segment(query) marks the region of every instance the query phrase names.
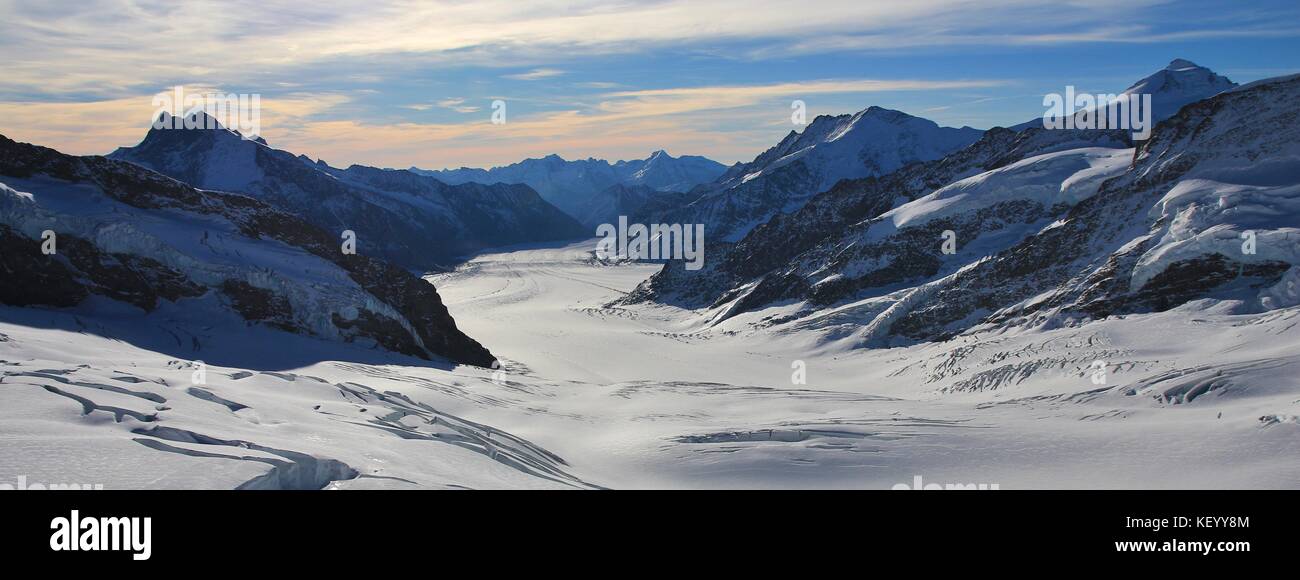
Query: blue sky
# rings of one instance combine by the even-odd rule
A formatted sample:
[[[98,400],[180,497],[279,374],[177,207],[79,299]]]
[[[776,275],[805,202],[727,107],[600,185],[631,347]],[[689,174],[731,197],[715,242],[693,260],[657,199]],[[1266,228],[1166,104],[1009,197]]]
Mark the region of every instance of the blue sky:
[[[480,0],[445,2],[293,2],[240,0],[184,2],[97,0],[76,2],[0,0],[0,134],[81,154],[103,153],[139,141],[149,121],[152,96],[173,86],[263,95],[262,132],[272,145],[342,165],[446,167],[497,165],[556,152],[567,158],[640,158],[661,147],[673,154],[704,154],[727,163],[751,158],[792,130],[790,101],[807,102],[809,115],[844,114],[877,104],[948,124],[982,128],[1025,121],[1042,113],[1042,95],[1072,85],[1085,92],[1118,92],[1179,56],[1242,82],[1300,71],[1300,5],[1293,1],[1238,2],[1129,0],[1063,1],[831,1],[796,3],[774,0],[569,2]],[[491,101],[507,102],[507,124],[490,124]]]

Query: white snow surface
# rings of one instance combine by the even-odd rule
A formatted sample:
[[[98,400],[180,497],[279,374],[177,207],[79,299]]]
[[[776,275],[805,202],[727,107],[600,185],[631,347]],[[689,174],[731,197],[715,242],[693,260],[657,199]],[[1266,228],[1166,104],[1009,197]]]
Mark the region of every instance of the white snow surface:
[[[1154,246],[1143,254],[1134,270],[1130,287],[1139,289],[1152,278],[1176,262],[1216,253],[1249,263],[1277,262],[1300,263],[1300,227],[1292,219],[1300,213],[1300,184],[1280,186],[1260,186],[1223,183],[1207,179],[1189,179],[1178,182],[1152,210],[1152,217],[1162,218],[1167,225]],[[1253,252],[1243,251],[1247,239],[1246,235],[1254,237]]]
[[[818,336],[829,329],[773,325],[751,312],[706,329],[697,314],[666,306],[602,307],[650,275],[656,266],[604,264],[591,258],[594,241],[562,247],[529,247],[480,256],[454,272],[431,277],[461,328],[501,356],[504,369],[452,368],[259,328],[216,326],[203,351],[179,355],[133,340],[105,309],[61,311],[0,308],[0,482],[99,483],[108,488],[776,488],[888,488],[920,476],[927,482],[998,484],[1000,488],[1295,488],[1300,469],[1300,308],[1290,307],[1259,314],[1235,315],[1222,303],[1199,301],[1165,313],[1102,320],[1081,326],[961,336],[950,342],[877,350],[838,349]],[[1100,359],[1107,367],[1105,384],[1093,383],[1091,365]],[[207,360],[205,385],[194,385],[195,358]],[[794,362],[806,364],[807,384],[792,384]],[[185,303],[150,316],[182,316]]]
[[[331,322],[334,314],[344,309],[362,307],[400,322],[418,343],[419,339],[401,314],[363,289],[341,268],[300,248],[269,239],[247,237],[231,222],[216,216],[174,211],[161,213],[124,204],[103,193],[98,187],[39,176],[29,179],[4,178],[8,183],[0,183],[0,223],[17,229],[33,239],[41,239],[41,231],[50,229],[87,239],[106,252],[134,254],[152,259],[185,274],[190,281],[210,286],[232,279],[273,291],[289,300],[296,323],[322,337],[340,338],[339,329]],[[203,309],[219,309],[216,304],[203,304]]]
[[[884,222],[896,228],[915,227],[936,219],[975,211],[1004,202],[1016,200],[1036,201],[1046,207],[1062,204],[1073,205],[1095,194],[1105,180],[1121,174],[1132,160],[1134,149],[1081,148],[1034,156],[1006,166],[957,181],[934,192],[883,214]],[[876,232],[884,228],[873,228],[873,234],[886,232]]]
[[[982,132],[968,127],[958,128],[942,127],[929,120],[878,107],[871,107],[851,115],[819,116],[789,143],[783,142],[774,148],[781,156],[760,166],[757,171],[744,176],[743,183],[752,180],[798,160],[803,160],[816,177],[815,191],[824,191],[842,179],[886,174],[912,161],[938,159],[977,140]],[[761,165],[757,160],[750,165]]]

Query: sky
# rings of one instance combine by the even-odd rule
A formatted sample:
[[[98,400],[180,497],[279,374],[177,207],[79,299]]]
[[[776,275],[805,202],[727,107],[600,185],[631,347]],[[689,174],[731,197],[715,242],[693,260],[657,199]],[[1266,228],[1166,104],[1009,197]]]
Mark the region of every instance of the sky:
[[[875,105],[899,110],[947,125],[983,128],[1019,123],[1043,114],[1042,96],[1074,85],[1079,92],[1116,93],[1180,57],[1191,60],[1241,83],[1300,71],[1300,3],[1290,0],[1244,2],[1136,0],[821,1],[745,0],[497,1],[282,1],[0,0],[0,134],[76,154],[104,154],[141,141],[152,119],[154,95],[180,85],[191,91],[258,94],[261,99],[261,135],[273,146],[341,166],[355,164],[404,168],[489,167],[533,157],[636,159],[662,148],[674,155],[704,155],[725,163],[749,160],[798,127],[791,118],[793,100],[805,102],[808,116],[847,114]],[[491,123],[494,100],[505,101],[506,123]]]

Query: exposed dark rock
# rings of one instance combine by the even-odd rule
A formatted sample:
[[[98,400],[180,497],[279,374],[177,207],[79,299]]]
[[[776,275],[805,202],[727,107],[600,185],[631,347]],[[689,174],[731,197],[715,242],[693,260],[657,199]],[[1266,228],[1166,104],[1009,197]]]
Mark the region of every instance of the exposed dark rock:
[[[0,303],[23,306],[37,304],[63,307],[76,305],[89,294],[97,294],[134,305],[146,311],[154,311],[160,298],[175,301],[182,298],[202,295],[207,289],[188,280],[185,275],[149,258],[120,253],[106,254],[89,242],[66,233],[57,238],[57,254],[45,255],[39,251],[41,242],[22,235],[7,226],[0,225],[0,238],[4,251],[0,258],[0,264],[6,274],[0,294]]]
[[[292,332],[305,332],[294,324],[292,305],[287,299],[268,289],[260,288],[241,280],[226,279],[221,283],[220,290],[231,302],[232,307],[248,322],[257,322]]]
[[[459,331],[433,286],[405,270],[372,257],[342,254],[338,238],[300,219],[248,196],[197,189],[133,164],[94,156],[74,158],[43,147],[17,143],[0,135],[0,175],[28,177],[40,174],[71,182],[96,184],[105,194],[125,204],[148,210],[162,209],[219,216],[234,224],[242,234],[298,247],[342,268],[361,288],[405,317],[425,348],[410,348],[415,339],[396,339],[389,324],[374,339],[387,349],[427,358],[431,354],[464,364],[489,366],[496,360],[483,346]],[[15,253],[6,252],[0,263],[16,276],[7,276],[0,288],[7,304],[76,305],[88,293],[102,294],[151,310],[160,298],[172,300],[201,294],[207,290],[147,257],[105,254],[86,241],[66,234],[59,235],[60,255],[55,261],[39,254],[39,243],[6,229],[0,239],[5,248],[15,247]],[[291,322],[293,314],[283,297],[240,281],[227,280],[218,286],[244,318],[296,332],[308,332]],[[43,281],[46,297],[26,286],[28,280]],[[355,334],[377,325],[350,326]]]
[[[362,336],[370,338],[394,351],[414,356],[419,356],[423,349],[412,339],[411,335],[398,321],[361,308],[354,320],[348,320],[336,313],[332,317],[333,323],[338,328],[355,332],[347,338],[350,342],[357,336]]]
[[[42,254],[40,250],[40,242],[22,235],[5,225],[0,224],[0,303],[17,306],[41,305],[59,307],[70,307],[80,303],[89,293],[84,286],[77,281],[77,275],[63,260]]]
[[[66,234],[59,237],[59,253],[67,256],[69,262],[93,284],[93,292],[134,305],[146,311],[151,311],[156,308],[159,298],[176,301],[182,298],[200,296],[206,292],[206,288],[192,282],[182,273],[167,267],[151,258],[121,253],[105,254],[90,242]]]

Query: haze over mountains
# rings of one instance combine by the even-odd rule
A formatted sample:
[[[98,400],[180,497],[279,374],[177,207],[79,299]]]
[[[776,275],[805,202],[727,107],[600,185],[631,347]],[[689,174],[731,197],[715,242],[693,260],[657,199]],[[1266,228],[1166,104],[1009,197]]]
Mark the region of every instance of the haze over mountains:
[[[657,150],[645,159],[610,162],[600,159],[566,160],[554,154],[538,159],[527,159],[511,165],[488,169],[470,168],[431,170],[411,168],[413,172],[434,177],[451,184],[475,183],[488,184],[500,183],[529,185],[546,200],[590,228],[602,223],[613,223],[619,215],[628,215],[634,207],[625,205],[619,200],[630,191],[685,192],[702,183],[710,182],[722,174],[726,167],[719,163],[700,156],[673,157],[663,150]]]
[[[935,159],[977,140],[982,131],[966,127],[960,129],[941,127],[929,120],[878,107],[870,107],[852,115],[819,116],[749,162],[726,167],[702,157],[686,156],[675,158],[660,149],[644,160],[609,162],[595,159],[567,161],[556,155],[485,170],[469,168],[434,171],[410,169],[452,183],[526,183],[549,201],[590,228],[602,223],[614,223],[619,215],[627,215],[634,221],[662,223],[704,223],[712,239],[733,240],[776,213],[794,211],[816,191],[822,191],[842,179],[886,174],[911,162]]]

